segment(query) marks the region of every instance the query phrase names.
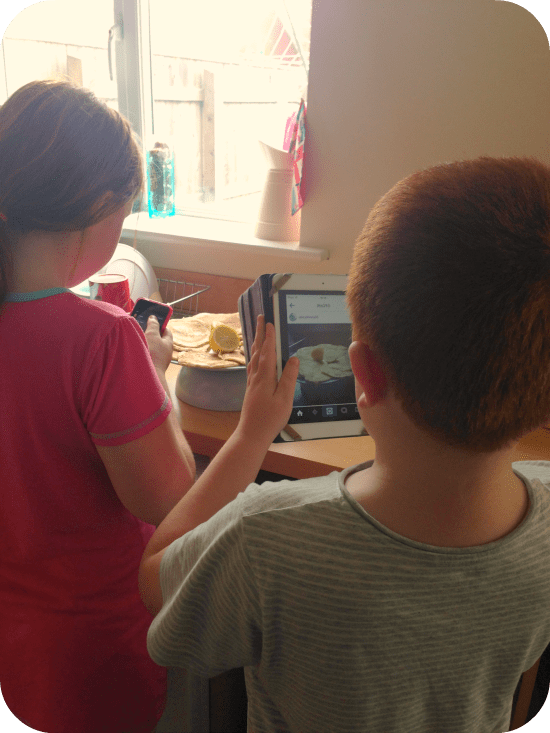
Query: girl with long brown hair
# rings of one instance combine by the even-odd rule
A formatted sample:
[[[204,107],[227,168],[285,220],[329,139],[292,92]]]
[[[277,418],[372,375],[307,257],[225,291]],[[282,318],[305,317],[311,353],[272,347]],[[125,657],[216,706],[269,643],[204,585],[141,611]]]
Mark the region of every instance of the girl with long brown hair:
[[[50,733],[144,733],[153,729],[162,713],[167,672],[150,661],[144,641],[151,618],[139,598],[137,575],[141,555],[151,533],[194,480],[194,457],[171,410],[164,374],[172,356],[170,331],[161,336],[153,318],[144,336],[136,321],[117,306],[83,299],[69,290],[108,263],[120,237],[123,222],[142,186],[143,175],[140,148],[128,122],[88,91],[66,82],[36,81],[19,88],[0,109],[0,499],[0,682],[4,698],[13,713],[30,727]]]

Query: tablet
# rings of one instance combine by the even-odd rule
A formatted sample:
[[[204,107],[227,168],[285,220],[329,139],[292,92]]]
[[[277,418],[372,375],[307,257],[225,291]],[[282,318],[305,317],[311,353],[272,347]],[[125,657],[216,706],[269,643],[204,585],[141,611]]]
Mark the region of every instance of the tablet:
[[[351,342],[351,326],[345,295],[347,275],[284,275],[273,275],[272,283],[274,324],[276,333],[278,377],[291,356],[297,356],[301,362],[289,425],[280,435],[284,441],[319,439],[334,437],[356,436],[364,434],[364,427],[360,419],[355,399],[355,383],[349,360],[348,349]]]

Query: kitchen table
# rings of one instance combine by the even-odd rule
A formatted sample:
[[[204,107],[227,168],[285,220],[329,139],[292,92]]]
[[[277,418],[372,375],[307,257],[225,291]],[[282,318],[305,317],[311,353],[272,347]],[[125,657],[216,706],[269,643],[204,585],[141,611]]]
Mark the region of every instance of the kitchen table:
[[[307,478],[327,474],[334,470],[339,470],[374,458],[374,441],[368,436],[320,440],[273,443],[267,453],[262,466],[263,470],[294,478]],[[175,397],[175,387],[180,365],[170,364],[166,375],[172,401],[175,409],[181,421],[182,428],[194,453],[212,458],[237,426],[240,412],[219,412],[200,409],[182,402]],[[517,445],[513,455],[513,460],[550,460],[550,429],[541,428],[524,437]]]

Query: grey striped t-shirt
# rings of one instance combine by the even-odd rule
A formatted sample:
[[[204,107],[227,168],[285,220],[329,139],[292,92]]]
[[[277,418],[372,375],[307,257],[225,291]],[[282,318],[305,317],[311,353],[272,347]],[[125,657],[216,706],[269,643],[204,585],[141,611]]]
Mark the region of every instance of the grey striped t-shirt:
[[[377,522],[345,491],[345,475],[369,466],[365,464],[320,478],[253,485],[207,522],[173,543],[165,553],[160,571],[164,605],[149,629],[148,646],[152,658],[161,665],[185,667],[202,676],[214,676],[227,669],[244,666],[249,699],[248,730],[257,733],[501,733],[508,730],[513,694],[521,673],[533,664],[550,641],[550,462],[517,462],[513,467],[529,489],[530,509],[520,526],[500,541],[469,548],[436,547],[406,539]]]

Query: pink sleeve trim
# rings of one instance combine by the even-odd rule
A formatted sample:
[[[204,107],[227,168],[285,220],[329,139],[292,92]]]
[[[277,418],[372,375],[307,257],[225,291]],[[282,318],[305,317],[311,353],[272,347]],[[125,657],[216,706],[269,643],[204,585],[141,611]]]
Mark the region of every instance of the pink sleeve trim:
[[[136,438],[148,432],[145,428],[155,421],[166,411],[166,417],[171,409],[171,404],[167,394],[165,394],[164,402],[160,408],[146,419],[137,425],[135,425],[125,430],[109,434],[103,434],[89,433],[94,442],[98,443],[99,441],[104,442],[116,440],[121,443],[124,443],[119,439],[135,434]]]

